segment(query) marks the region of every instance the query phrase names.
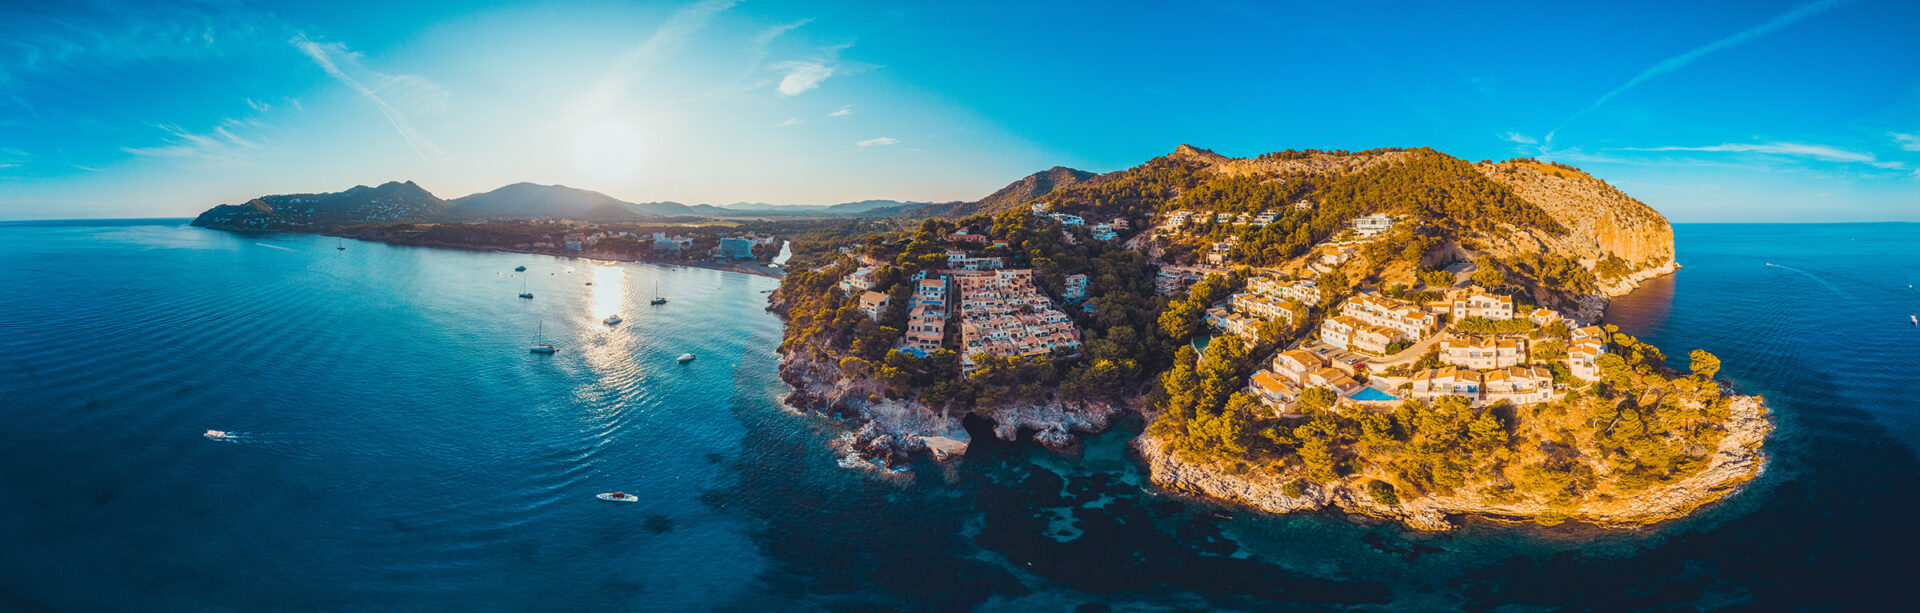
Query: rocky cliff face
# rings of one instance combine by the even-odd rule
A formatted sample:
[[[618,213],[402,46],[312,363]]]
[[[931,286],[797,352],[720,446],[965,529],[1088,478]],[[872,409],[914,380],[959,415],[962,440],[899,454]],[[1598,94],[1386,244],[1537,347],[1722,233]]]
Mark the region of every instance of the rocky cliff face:
[[[1633,273],[1670,265],[1674,258],[1673,232],[1670,223],[1653,208],[1625,194],[1603,181],[1577,170],[1533,162],[1478,163],[1474,167],[1486,176],[1548,212],[1554,219],[1570,230],[1569,236],[1553,245],[1556,250],[1593,263],[1610,255],[1624,259]]]
[[[1648,525],[1682,517],[1705,505],[1724,499],[1758,476],[1769,462],[1761,446],[1773,428],[1766,408],[1759,397],[1739,396],[1733,400],[1726,433],[1705,469],[1683,480],[1628,494],[1583,499],[1563,508],[1536,502],[1501,501],[1467,490],[1451,496],[1415,498],[1391,505],[1378,503],[1361,485],[1368,478],[1356,476],[1326,487],[1309,483],[1291,496],[1284,485],[1295,478],[1255,472],[1236,474],[1224,466],[1186,461],[1169,452],[1164,441],[1143,435],[1132,443],[1156,485],[1175,491],[1232,501],[1279,513],[1335,508],[1348,512],[1395,521],[1419,530],[1438,531],[1453,529],[1459,516],[1475,516],[1498,521],[1519,522],[1555,518],[1610,528],[1627,528]]]

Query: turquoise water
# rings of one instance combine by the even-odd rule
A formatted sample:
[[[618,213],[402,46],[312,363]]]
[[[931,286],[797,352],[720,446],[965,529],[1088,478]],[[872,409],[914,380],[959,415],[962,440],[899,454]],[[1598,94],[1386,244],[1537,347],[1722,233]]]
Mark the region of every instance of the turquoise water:
[[[828,447],[843,425],[783,409],[773,361],[780,323],[762,310],[773,279],[707,270],[387,246],[302,236],[226,234],[165,222],[0,225],[0,256],[12,278],[0,301],[0,417],[0,609],[574,610],[601,606],[643,610],[1068,609],[1075,607],[1276,609],[1376,605],[1406,608],[1866,608],[1883,605],[1912,572],[1906,556],[1920,541],[1908,517],[1920,504],[1920,411],[1913,362],[1920,228],[1910,225],[1677,227],[1682,271],[1619,301],[1608,317],[1678,356],[1702,346],[1724,358],[1724,375],[1765,396],[1780,415],[1773,470],[1735,499],[1677,524],[1622,535],[1473,526],[1452,535],[1414,535],[1333,515],[1271,516],[1151,493],[1123,451],[1131,427],[1091,440],[1083,458],[1057,458],[1030,445],[979,443],[955,469],[922,464],[902,476],[847,469]],[[640,495],[638,504],[602,503],[592,495],[617,489]],[[557,356],[527,353],[540,323]],[[237,443],[201,439],[206,428],[242,432]],[[656,279],[671,303],[646,306]],[[521,264],[535,300],[518,300]],[[616,311],[628,321],[611,329],[599,322]]]
[[[1372,388],[1363,388],[1350,397],[1356,400],[1367,401],[1391,401],[1398,400],[1398,398],[1385,392]]]

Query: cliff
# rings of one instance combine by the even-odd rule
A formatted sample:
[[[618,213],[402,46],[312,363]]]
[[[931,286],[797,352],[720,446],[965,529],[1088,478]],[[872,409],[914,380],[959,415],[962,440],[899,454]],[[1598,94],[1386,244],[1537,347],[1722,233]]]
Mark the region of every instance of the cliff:
[[[1419,497],[1390,504],[1381,503],[1363,487],[1373,477],[1359,473],[1329,485],[1298,481],[1293,477],[1186,459],[1168,449],[1167,441],[1150,436],[1139,437],[1132,444],[1155,484],[1169,490],[1240,503],[1271,512],[1282,513],[1336,508],[1345,512],[1398,522],[1414,529],[1432,531],[1450,530],[1465,516],[1515,523],[1524,522],[1554,523],[1571,521],[1607,528],[1634,528],[1676,519],[1733,494],[1764,471],[1769,460],[1762,446],[1773,427],[1760,397],[1735,396],[1725,433],[1704,469],[1684,479],[1635,491],[1585,497],[1567,505],[1532,500],[1516,501],[1464,489],[1450,496]],[[1605,475],[1606,464],[1589,460],[1591,467]]]
[[[1481,163],[1474,165],[1481,173],[1544,210],[1570,231],[1565,237],[1533,237],[1541,243],[1536,247],[1575,257],[1590,268],[1598,269],[1600,262],[1610,257],[1620,258],[1625,267],[1623,274],[1602,274],[1600,280],[1605,295],[1614,296],[1633,290],[1639,280],[1672,271],[1674,260],[1673,232],[1670,223],[1653,208],[1627,195],[1602,180],[1570,167],[1523,160],[1498,163]]]

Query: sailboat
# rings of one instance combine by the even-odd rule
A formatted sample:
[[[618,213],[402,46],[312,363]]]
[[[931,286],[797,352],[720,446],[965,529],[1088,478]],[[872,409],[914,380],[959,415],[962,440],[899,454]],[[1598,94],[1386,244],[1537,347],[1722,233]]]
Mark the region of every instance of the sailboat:
[[[557,351],[556,347],[551,344],[541,344],[543,333],[543,322],[537,332],[535,342],[530,348],[530,352],[542,354],[553,354]]]
[[[337,237],[337,243],[336,250],[344,250],[343,240]]]
[[[526,291],[526,284],[525,277],[521,277],[523,278],[523,292],[519,294],[519,297],[525,299],[531,299],[535,296],[530,292]]]
[[[658,288],[658,281],[656,278],[655,287],[655,297],[650,302],[651,305],[659,305],[667,303],[667,299],[660,295]]]

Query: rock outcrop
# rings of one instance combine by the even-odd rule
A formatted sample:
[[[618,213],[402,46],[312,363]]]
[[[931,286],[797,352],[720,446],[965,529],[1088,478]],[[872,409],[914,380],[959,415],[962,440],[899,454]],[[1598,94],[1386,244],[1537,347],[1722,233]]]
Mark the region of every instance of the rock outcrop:
[[[1626,261],[1632,273],[1670,265],[1674,260],[1673,232],[1670,223],[1653,208],[1627,195],[1603,181],[1578,170],[1536,162],[1517,161],[1513,162],[1475,164],[1475,168],[1489,178],[1543,209],[1569,230],[1568,236],[1554,245],[1555,250],[1593,263],[1611,255]],[[1634,282],[1627,282],[1624,290],[1608,293],[1615,296],[1631,289]]]
[[[1572,521],[1608,528],[1634,528],[1678,518],[1732,494],[1761,474],[1769,461],[1762,447],[1773,427],[1761,398],[1753,396],[1733,397],[1727,431],[1704,469],[1679,481],[1636,492],[1579,500],[1568,506],[1498,500],[1477,492],[1461,491],[1453,495],[1415,498],[1391,505],[1378,503],[1362,486],[1367,477],[1350,477],[1328,487],[1302,481],[1290,493],[1288,483],[1296,479],[1263,472],[1238,472],[1229,466],[1188,461],[1169,451],[1165,441],[1143,435],[1132,444],[1156,485],[1165,489],[1245,504],[1270,512],[1283,513],[1331,508],[1397,522],[1418,530],[1439,531],[1455,528],[1455,517],[1472,516],[1505,522]]]

